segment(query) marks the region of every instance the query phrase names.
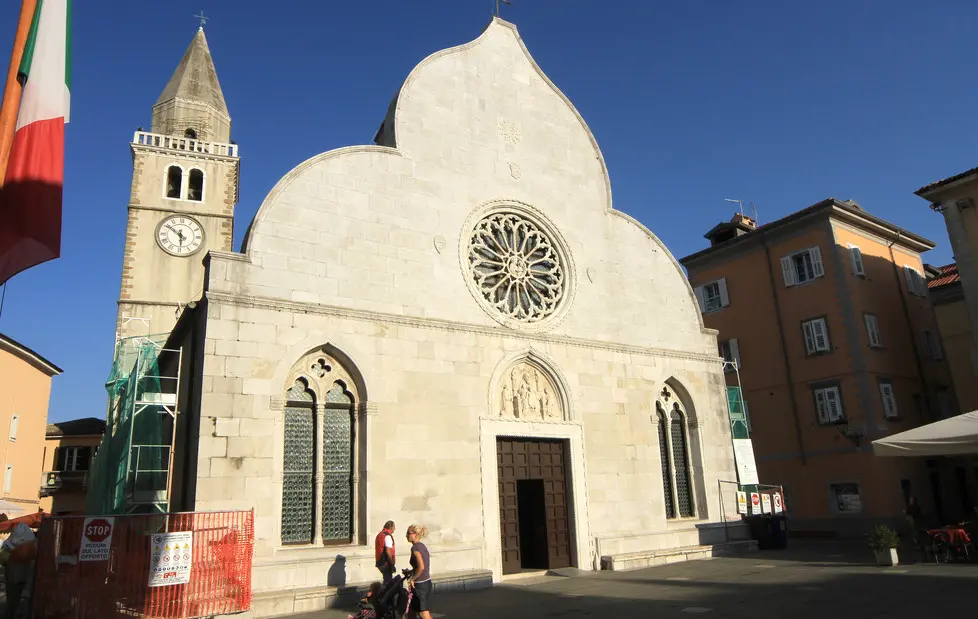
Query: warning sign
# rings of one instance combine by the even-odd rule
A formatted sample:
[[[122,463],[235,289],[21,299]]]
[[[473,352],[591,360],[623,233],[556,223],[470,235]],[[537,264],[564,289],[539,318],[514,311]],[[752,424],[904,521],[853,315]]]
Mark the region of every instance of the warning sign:
[[[766,493],[761,495],[762,503],[762,511],[765,515],[771,513],[771,495]]]
[[[737,495],[738,513],[740,514],[747,515],[748,512],[746,492],[742,491],[738,491]]]
[[[151,538],[150,568],[148,586],[153,587],[188,583],[190,579],[193,550],[193,532],[178,532],[175,533],[154,534]]]
[[[750,496],[751,496],[751,515],[761,515],[761,507],[760,494],[756,492],[752,492]]]
[[[783,513],[783,501],[782,497],[780,493],[775,493],[773,496],[773,503],[774,513]]]
[[[107,561],[110,553],[114,521],[114,517],[90,517],[85,519],[83,526],[81,543],[79,551],[79,561]]]

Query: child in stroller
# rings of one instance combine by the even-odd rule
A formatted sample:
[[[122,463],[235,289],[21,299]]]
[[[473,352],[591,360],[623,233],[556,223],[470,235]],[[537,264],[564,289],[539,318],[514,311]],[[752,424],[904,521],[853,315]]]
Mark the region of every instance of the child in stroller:
[[[360,610],[356,615],[349,615],[349,619],[399,619],[405,615],[410,605],[412,595],[411,591],[403,586],[405,576],[413,570],[409,569],[402,570],[402,574],[397,575],[386,585],[382,585],[379,581],[371,584],[366,595],[361,600],[359,606]]]

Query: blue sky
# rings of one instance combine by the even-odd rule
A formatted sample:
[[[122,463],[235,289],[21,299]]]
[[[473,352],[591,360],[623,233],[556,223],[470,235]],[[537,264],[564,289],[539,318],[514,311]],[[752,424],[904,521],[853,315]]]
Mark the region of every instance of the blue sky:
[[[514,0],[502,15],[517,24],[532,55],[581,112],[597,138],[610,169],[615,206],[645,222],[679,258],[706,246],[701,234],[733,213],[727,197],[756,202],[761,224],[826,198],[855,199],[867,210],[937,242],[925,260],[938,265],[952,260],[942,219],[911,193],[919,186],[978,165],[978,131],[973,124],[978,82],[971,77],[978,6],[974,1],[839,0],[805,3],[764,0],[602,0]],[[236,248],[257,207],[278,179],[307,157],[341,146],[370,143],[393,94],[415,64],[432,52],[476,38],[490,17],[493,0],[364,0],[348,2],[208,0],[124,3],[94,0],[74,3],[72,120],[68,128],[62,257],[11,279],[0,319],[0,331],[39,351],[66,371],[54,380],[50,420],[105,415],[104,383],[111,361],[131,171],[129,142],[136,127],[149,127],[151,108],[197,29],[195,14],[202,8],[210,18],[206,31],[242,154],[241,191],[235,224]],[[0,50],[9,50],[19,2],[0,4]]]

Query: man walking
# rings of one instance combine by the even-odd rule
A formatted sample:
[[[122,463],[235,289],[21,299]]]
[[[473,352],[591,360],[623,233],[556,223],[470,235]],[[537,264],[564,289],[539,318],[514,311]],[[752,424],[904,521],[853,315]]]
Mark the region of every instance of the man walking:
[[[395,523],[390,520],[385,523],[383,530],[375,537],[375,544],[376,566],[380,571],[383,576],[383,583],[386,584],[392,579],[396,570],[395,563],[395,544],[393,534],[395,530]]]

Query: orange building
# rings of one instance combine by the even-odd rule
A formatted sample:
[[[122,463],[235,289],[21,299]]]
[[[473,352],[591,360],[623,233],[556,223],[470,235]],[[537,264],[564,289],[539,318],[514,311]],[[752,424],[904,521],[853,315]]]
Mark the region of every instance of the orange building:
[[[61,369],[37,353],[9,337],[0,334],[0,431],[4,446],[0,452],[0,470],[2,474],[2,497],[0,512],[11,518],[37,511],[39,506],[39,488],[52,377],[62,373]]]
[[[793,532],[852,534],[865,531],[872,523],[890,519],[900,523],[906,498],[913,493],[936,520],[950,518],[962,508],[954,473],[946,462],[903,458],[876,458],[869,442],[957,412],[920,254],[935,247],[932,242],[871,215],[854,202],[829,199],[760,227],[741,214],[707,232],[711,247],[681,259],[700,302],[706,325],[719,331],[720,356],[738,361],[761,483],[784,484]],[[736,374],[729,372],[728,383],[736,385]]]
[[[46,442],[44,452],[43,476],[40,491],[43,511],[56,515],[63,514],[86,513],[86,499],[90,478],[91,466],[105,431],[106,424],[104,420],[93,418],[76,419],[47,425]]]

